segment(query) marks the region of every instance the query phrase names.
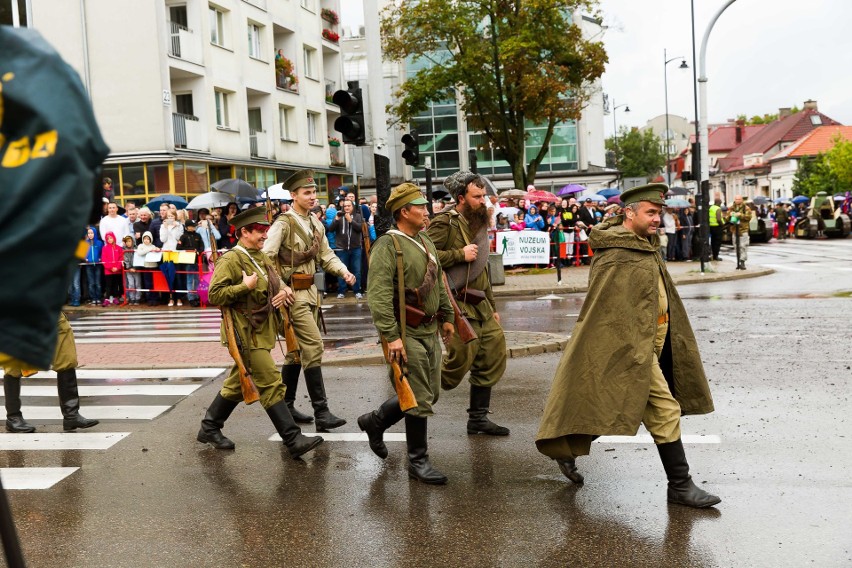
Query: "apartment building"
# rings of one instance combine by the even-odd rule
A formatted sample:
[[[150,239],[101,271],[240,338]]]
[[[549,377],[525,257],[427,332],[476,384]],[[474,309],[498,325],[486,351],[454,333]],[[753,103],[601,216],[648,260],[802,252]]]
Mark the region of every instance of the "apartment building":
[[[348,182],[344,154],[333,125],[340,109],[330,102],[332,93],[342,85],[342,60],[339,45],[339,0],[29,0],[22,23],[36,28],[79,73],[92,99],[96,117],[112,152],[105,164],[105,175],[113,179],[118,202],[132,199],[142,204],[157,194],[172,193],[188,198],[207,191],[211,183],[224,178],[241,178],[261,188],[281,181],[298,168],[314,168],[322,192]]]

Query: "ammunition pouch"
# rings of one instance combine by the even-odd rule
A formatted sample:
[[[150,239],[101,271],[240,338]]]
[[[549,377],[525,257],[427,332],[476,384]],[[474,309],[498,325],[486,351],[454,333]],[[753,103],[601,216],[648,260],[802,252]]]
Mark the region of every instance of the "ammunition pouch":
[[[438,319],[440,312],[432,315],[428,315],[423,311],[411,305],[407,304],[405,306],[405,324],[409,327],[414,328],[429,325]],[[400,321],[399,314],[395,313],[398,321]]]
[[[314,274],[295,273],[290,276],[290,285],[294,291],[308,290],[314,285]]]
[[[484,291],[479,290],[467,287],[465,287],[455,293],[454,296],[456,300],[465,303],[472,305],[477,305],[486,299],[486,295]]]

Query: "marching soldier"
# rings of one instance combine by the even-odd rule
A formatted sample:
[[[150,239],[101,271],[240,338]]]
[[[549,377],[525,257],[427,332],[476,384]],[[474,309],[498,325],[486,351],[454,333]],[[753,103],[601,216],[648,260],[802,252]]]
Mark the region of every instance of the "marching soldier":
[[[747,260],[747,252],[750,241],[749,232],[749,225],[752,215],[751,209],[745,204],[741,195],[736,195],[734,199],[734,203],[725,214],[725,221],[731,224],[731,231],[735,243],[737,255],[737,270],[746,270],[745,264]]]
[[[305,437],[294,421],[284,400],[285,390],[270,352],[276,343],[278,326],[278,309],[293,301],[292,293],[281,285],[274,268],[261,251],[269,227],[265,207],[250,209],[233,217],[230,223],[235,229],[239,244],[218,259],[209,287],[209,298],[211,303],[231,312],[234,334],[239,337],[243,362],[250,372],[258,391],[261,403],[294,459],[311,450],[324,441],[321,437]],[[197,437],[199,442],[208,443],[218,449],[234,449],[234,443],[222,434],[221,430],[230,414],[243,399],[238,366],[235,362],[220,391],[208,409]],[[222,331],[223,344],[227,342],[226,324],[223,318]]]
[[[498,425],[488,419],[492,387],[501,379],[506,367],[506,346],[504,334],[496,308],[487,268],[487,262],[490,248],[488,238],[488,214],[485,203],[485,184],[480,176],[466,171],[460,171],[447,178],[444,184],[457,201],[456,207],[441,213],[431,220],[428,232],[438,251],[438,258],[447,275],[453,293],[461,310],[476,332],[478,338],[466,344],[461,340],[457,330],[450,343],[442,364],[442,388],[448,390],[456,388],[468,372],[471,386],[467,428],[468,434],[484,434],[503,437],[510,433],[509,429]]]
[[[329,247],[323,224],[310,212],[316,202],[316,185],[312,170],[299,170],[284,181],[284,189],[290,191],[293,201],[291,209],[278,217],[272,225],[263,251],[276,265],[285,284],[284,289],[295,298],[290,308],[290,317],[300,351],[287,354],[281,374],[287,392],[285,400],[295,420],[300,423],[310,423],[313,418],[295,410],[294,405],[299,375],[303,367],[308,392],[312,402],[318,431],[325,431],[345,425],[347,421],[332,414],[328,407],[322,372],[323,343],[317,322],[322,318],[320,294],[313,281],[318,267],[333,275],[342,277],[347,284],[354,285],[355,278]]]
[[[58,339],[52,364],[57,376],[57,387],[63,420],[63,430],[69,432],[81,428],[89,428],[99,424],[98,420],[84,418],[79,413],[79,398],[76,371],[78,363],[73,331],[65,315],[60,311],[58,323]],[[16,368],[6,367],[4,378],[4,389],[6,413],[6,431],[12,433],[34,433],[36,428],[24,420],[21,410],[21,377],[36,373]]]
[[[432,467],[427,454],[427,418],[433,415],[432,407],[439,397],[441,348],[437,336],[437,327],[440,320],[442,337],[445,343],[449,342],[455,328],[449,320],[452,308],[444,286],[434,244],[422,231],[428,217],[425,200],[416,184],[406,183],[394,188],[385,206],[392,212],[397,227],[378,239],[372,247],[370,262],[370,277],[368,284],[369,305],[378,334],[387,345],[388,359],[407,366],[407,376],[418,405],[405,412],[401,411],[399,396],[394,396],[386,401],[376,410],[358,417],[359,428],[367,433],[372,451],[384,460],[389,452],[382,439],[385,430],[405,418],[410,477],[428,484],[445,484],[448,477]],[[403,307],[400,307],[399,287],[404,288]]]

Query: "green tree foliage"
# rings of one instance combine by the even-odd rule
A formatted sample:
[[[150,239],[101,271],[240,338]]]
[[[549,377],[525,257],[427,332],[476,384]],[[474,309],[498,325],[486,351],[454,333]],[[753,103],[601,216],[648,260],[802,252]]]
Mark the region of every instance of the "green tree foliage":
[[[757,125],[768,124],[779,119],[779,113],[766,113],[762,115],[755,115],[748,119],[744,113],[737,116],[737,121],[743,121],[747,125]],[[791,114],[797,114],[801,109],[795,105],[791,109]]]
[[[812,157],[807,157],[800,160],[792,188],[795,195],[804,195],[812,198],[817,192],[822,191],[833,194],[852,190],[852,142],[838,136],[834,141],[834,145],[831,150]]]
[[[516,187],[524,187],[534,182],[538,166],[545,157],[556,125],[579,117],[591,94],[590,85],[601,76],[608,60],[602,42],[585,39],[570,14],[589,13],[596,9],[597,0],[419,0],[393,3],[385,11],[381,20],[385,56],[393,60],[409,60],[416,64],[423,57],[434,63],[406,79],[394,96],[397,102],[387,107],[394,120],[405,123],[427,109],[428,103],[457,98],[471,129],[482,131],[489,143],[503,155],[510,164]],[[525,156],[526,122],[547,126],[540,152],[533,156]]]
[[[604,142],[608,152],[607,165],[619,169],[625,177],[656,177],[665,166],[665,156],[661,150],[661,140],[649,128],[643,132],[636,128],[630,129],[622,126],[619,130],[617,143],[613,138],[609,138]]]

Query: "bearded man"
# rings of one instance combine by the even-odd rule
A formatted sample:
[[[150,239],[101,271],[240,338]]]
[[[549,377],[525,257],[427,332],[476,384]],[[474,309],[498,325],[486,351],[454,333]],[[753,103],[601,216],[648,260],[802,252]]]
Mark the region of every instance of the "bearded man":
[[[488,229],[489,219],[486,203],[484,180],[476,174],[466,171],[460,171],[444,180],[444,185],[458,204],[434,217],[429,226],[427,233],[436,246],[438,258],[447,275],[451,290],[461,311],[476,332],[477,338],[466,344],[462,341],[457,330],[453,335],[442,362],[441,383],[444,390],[454,389],[468,373],[471,386],[467,428],[468,434],[483,434],[503,437],[510,433],[508,428],[497,425],[488,419],[492,387],[501,379],[506,367],[506,342],[495,303],[487,267],[489,251]]]

